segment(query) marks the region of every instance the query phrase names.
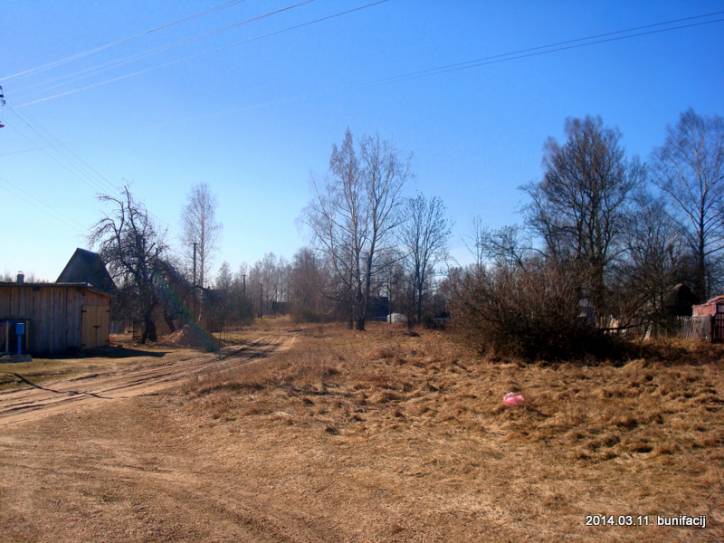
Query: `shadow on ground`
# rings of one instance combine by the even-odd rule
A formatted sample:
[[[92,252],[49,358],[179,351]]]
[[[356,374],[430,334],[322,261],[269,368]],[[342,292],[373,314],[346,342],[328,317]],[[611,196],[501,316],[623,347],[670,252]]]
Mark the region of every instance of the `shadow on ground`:
[[[160,358],[170,353],[170,351],[159,351],[117,346],[111,346],[81,351],[71,352],[55,355],[48,356],[47,359],[60,360],[70,358],[106,358],[117,359],[139,357],[149,357]]]

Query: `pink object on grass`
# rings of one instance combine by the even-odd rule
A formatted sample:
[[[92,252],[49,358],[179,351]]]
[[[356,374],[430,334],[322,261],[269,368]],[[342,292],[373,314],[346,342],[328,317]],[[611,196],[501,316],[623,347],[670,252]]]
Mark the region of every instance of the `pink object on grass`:
[[[509,392],[504,395],[503,399],[503,403],[508,406],[517,406],[522,404],[526,401],[523,395],[519,393]]]

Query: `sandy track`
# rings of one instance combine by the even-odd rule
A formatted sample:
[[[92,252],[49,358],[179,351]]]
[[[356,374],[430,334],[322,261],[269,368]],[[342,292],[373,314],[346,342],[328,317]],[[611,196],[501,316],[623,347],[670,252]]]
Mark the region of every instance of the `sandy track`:
[[[165,395],[118,399],[110,408],[84,409],[11,427],[0,433],[0,542],[145,541],[164,542],[193,541],[237,542],[315,541],[312,529],[292,511],[264,499],[244,475],[217,463],[195,431],[195,420],[179,415]]]
[[[185,415],[173,389],[158,395],[158,391],[179,385],[197,375],[207,375],[245,365],[265,362],[266,357],[292,347],[294,334],[257,335],[243,346],[228,349],[219,355],[179,351],[163,358],[141,357],[125,368],[76,376],[35,387],[25,383],[18,388],[0,393],[0,542],[143,541],[173,542],[180,541],[315,541],[309,521],[279,505],[262,502],[261,490],[208,453],[210,444],[199,438],[197,418]]]
[[[188,351],[173,357],[140,357],[136,363],[110,371],[81,374],[65,379],[37,384],[19,374],[15,375],[21,383],[18,387],[0,392],[0,427],[32,421],[47,416],[137,396],[154,393],[185,381],[197,373],[217,371],[252,362],[268,356],[276,351],[287,349],[294,340],[294,336],[267,335],[255,338],[243,346],[227,348],[220,354],[200,353]]]

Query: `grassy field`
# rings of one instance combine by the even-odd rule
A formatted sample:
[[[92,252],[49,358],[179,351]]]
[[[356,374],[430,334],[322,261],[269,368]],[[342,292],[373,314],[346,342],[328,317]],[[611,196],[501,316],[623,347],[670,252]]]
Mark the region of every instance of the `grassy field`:
[[[554,365],[526,365],[512,360],[486,359],[457,345],[447,333],[428,331],[410,334],[405,329],[378,324],[361,334],[336,326],[299,326],[281,319],[236,332],[221,356],[205,354],[172,365],[154,358],[169,384],[121,394],[51,414],[3,428],[0,438],[0,539],[11,541],[578,541],[722,541],[722,472],[723,449],[721,346],[676,344],[650,346],[641,358],[618,364],[563,363]],[[656,515],[707,515],[708,528],[620,527],[585,526],[587,514],[647,516],[653,525]],[[527,401],[523,407],[505,408],[500,401],[507,391],[522,391]],[[136,372],[125,379],[136,387]]]
[[[724,432],[721,409],[721,346],[669,344],[650,347],[645,357],[622,364],[587,364],[527,365],[505,360],[488,361],[456,345],[444,334],[432,331],[408,336],[403,329],[378,325],[362,335],[334,326],[306,328],[293,349],[264,364],[208,378],[200,375],[186,387],[183,408],[190,416],[204,416],[212,426],[251,435],[266,448],[253,453],[240,469],[256,473],[306,504],[307,514],[331,519],[349,539],[356,533],[361,540],[512,540],[516,538],[557,541],[566,533],[576,540],[717,540],[721,534],[721,509]],[[706,514],[711,527],[703,532],[662,528],[586,528],[585,514],[626,515]],[[528,400],[523,408],[505,408],[500,400],[507,391],[521,391]],[[270,459],[263,458],[270,445],[281,451]],[[309,496],[310,481],[321,491]]]

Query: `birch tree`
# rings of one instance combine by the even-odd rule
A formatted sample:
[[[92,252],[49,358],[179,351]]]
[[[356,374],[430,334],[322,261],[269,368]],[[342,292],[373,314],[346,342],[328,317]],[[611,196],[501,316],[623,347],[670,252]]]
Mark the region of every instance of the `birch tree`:
[[[415,305],[415,316],[418,323],[422,321],[424,297],[432,274],[434,274],[435,266],[447,256],[447,245],[451,232],[450,225],[445,215],[445,208],[441,199],[437,197],[426,199],[421,193],[418,196],[407,200],[404,213],[404,222],[400,230],[400,238],[402,249],[405,253],[409,277],[414,291]]]
[[[183,252],[189,269],[193,267],[194,245],[196,249],[196,262],[197,276],[193,278],[197,285],[203,288],[206,284],[211,268],[214,254],[217,249],[222,226],[216,219],[216,212],[218,204],[216,197],[212,194],[207,184],[203,183],[193,186],[189,195],[181,216]]]
[[[677,124],[669,128],[663,145],[655,151],[653,159],[655,182],[666,195],[676,217],[685,228],[688,244],[694,256],[695,266],[694,292],[703,302],[712,292],[711,284],[715,281],[712,273],[724,253],[724,118],[717,116],[703,118],[690,109],[681,115]]]
[[[340,146],[334,145],[331,153],[328,174],[324,182],[314,182],[314,197],[306,210],[306,222],[312,230],[315,242],[324,253],[334,273],[334,295],[338,301],[348,307],[348,323],[360,330],[364,330],[367,316],[367,309],[374,279],[383,266],[379,256],[393,241],[392,231],[399,225],[400,217],[401,190],[410,174],[408,157],[404,159],[392,144],[379,138],[364,136],[356,147],[351,131],[347,130]]]

